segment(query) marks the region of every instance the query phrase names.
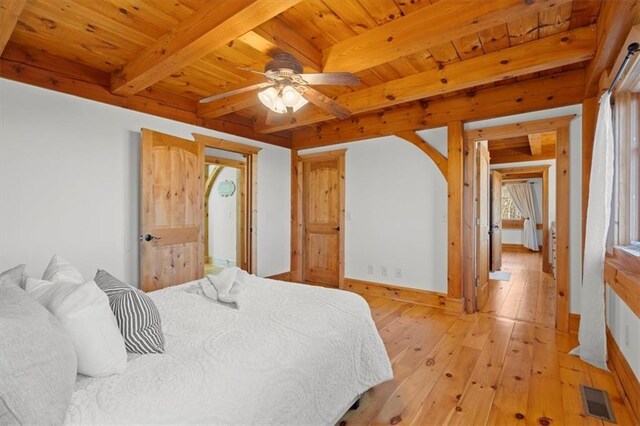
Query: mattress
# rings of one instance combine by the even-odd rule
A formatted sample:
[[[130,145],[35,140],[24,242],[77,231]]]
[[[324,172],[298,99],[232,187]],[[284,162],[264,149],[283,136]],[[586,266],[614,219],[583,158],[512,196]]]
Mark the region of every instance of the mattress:
[[[240,310],[205,298],[197,292],[200,283],[196,281],[149,293],[160,311],[166,342],[166,354],[130,355],[125,374],[99,378],[79,376],[65,422],[69,424],[193,423],[222,424],[331,424],[336,422],[357,397],[372,387],[392,378],[391,366],[385,348],[372,320],[369,305],[359,296],[350,292],[251,277],[242,294]]]

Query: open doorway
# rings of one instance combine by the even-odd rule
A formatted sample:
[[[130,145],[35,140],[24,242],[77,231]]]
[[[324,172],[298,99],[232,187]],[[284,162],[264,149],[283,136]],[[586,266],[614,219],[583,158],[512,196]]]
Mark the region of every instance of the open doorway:
[[[466,158],[474,158],[473,168],[465,167],[473,187],[471,203],[474,232],[474,255],[475,281],[468,294],[475,294],[475,298],[465,298],[472,309],[495,315],[553,326],[567,318],[568,272],[567,244],[568,210],[568,124],[572,116],[465,131],[466,150],[474,155]],[[556,216],[561,223],[558,229],[563,243],[558,243],[554,233]],[[558,264],[558,280],[554,279],[556,259]]]
[[[220,164],[220,159],[207,157],[205,168],[205,236],[204,240],[205,266],[205,274],[215,274],[227,267],[240,266],[242,262],[242,227],[243,207],[239,189],[243,187],[244,175],[244,165],[233,166]],[[212,159],[218,164],[211,164]]]

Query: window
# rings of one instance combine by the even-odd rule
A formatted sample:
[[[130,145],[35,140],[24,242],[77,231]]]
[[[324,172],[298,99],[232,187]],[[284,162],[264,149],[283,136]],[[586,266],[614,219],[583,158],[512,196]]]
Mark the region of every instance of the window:
[[[625,246],[636,245],[640,239],[640,150],[639,146],[640,132],[640,78],[634,77],[634,72],[632,71],[626,75],[631,76],[620,83],[620,87],[615,94],[615,104],[613,108],[614,122],[615,157],[613,202],[610,241],[611,245]],[[635,76],[640,70],[640,61],[636,61],[635,68]],[[640,255],[640,246],[636,246],[637,255]]]
[[[505,220],[518,220],[518,221],[522,219],[520,212],[517,208],[507,188],[503,184],[502,191],[502,219]]]

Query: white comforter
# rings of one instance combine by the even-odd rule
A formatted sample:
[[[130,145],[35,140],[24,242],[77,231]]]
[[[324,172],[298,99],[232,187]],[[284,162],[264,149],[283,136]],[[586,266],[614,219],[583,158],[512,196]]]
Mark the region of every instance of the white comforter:
[[[240,310],[207,300],[197,293],[197,281],[150,293],[160,312],[166,341],[166,354],[130,356],[125,374],[96,379],[80,376],[65,421],[70,424],[107,423],[293,424],[329,424],[338,420],[360,394],[372,387],[392,378],[391,366],[384,346],[372,320],[368,305],[360,296],[348,292],[251,277],[242,294],[242,305]]]

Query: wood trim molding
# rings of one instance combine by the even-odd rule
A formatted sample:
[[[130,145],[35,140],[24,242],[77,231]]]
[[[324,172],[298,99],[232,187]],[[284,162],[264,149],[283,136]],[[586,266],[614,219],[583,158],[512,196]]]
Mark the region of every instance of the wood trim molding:
[[[346,153],[348,149],[337,149],[339,150],[324,151],[310,154],[298,155],[298,158],[301,162],[313,160],[321,158],[334,158],[343,157]]]
[[[462,273],[463,287],[464,309],[465,313],[472,313],[476,311],[477,304],[475,287],[475,268],[476,264],[475,259],[475,212],[474,210],[475,196],[474,192],[476,160],[475,162],[476,150],[476,145],[475,141],[467,140],[463,140],[463,208],[463,264]]]
[[[633,266],[640,262],[637,258],[616,248],[614,251],[614,257],[607,257],[605,261],[604,280],[611,288],[636,315],[640,318],[640,270]]]
[[[202,141],[205,147],[213,148],[246,155],[259,153],[263,148],[255,147],[250,145],[214,137],[197,133],[191,133],[195,141]]]
[[[283,273],[272,275],[264,278],[275,280],[283,281],[287,281],[287,282],[291,281],[291,273],[292,272],[288,271]]]
[[[448,123],[447,133],[448,137],[448,174],[447,179],[448,197],[447,201],[448,211],[448,243],[447,296],[456,299],[461,299],[463,295],[463,272],[464,267],[463,244],[463,193],[464,189],[463,138],[463,125],[461,121]]]
[[[442,293],[418,289],[403,287],[381,283],[377,283],[349,278],[345,278],[345,283],[344,290],[348,290],[363,295],[378,297],[383,297],[395,300],[445,309],[447,301],[447,295]]]
[[[240,169],[244,169],[246,167],[246,163],[244,161],[234,160],[224,158],[209,156],[205,156],[205,162],[206,164],[223,166]]]
[[[557,128],[557,143],[556,148],[557,152],[556,169],[556,220],[557,224],[556,231],[556,290],[557,294],[556,307],[556,328],[561,331],[568,331],[569,327],[570,274],[570,238],[569,231],[571,220],[570,204],[568,194],[570,194],[570,145],[569,126]]]
[[[503,219],[502,222],[502,228],[505,229],[521,229],[523,228],[524,220],[522,219],[518,220],[508,219]],[[543,230],[543,223],[539,223],[535,225],[538,230]]]
[[[575,334],[577,334],[579,331],[580,318],[580,314],[570,313],[569,316],[569,332]]]
[[[395,136],[411,143],[417,147],[430,157],[443,175],[446,181],[448,177],[448,163],[447,158],[434,148],[431,144],[420,137],[419,135],[412,131],[403,131],[395,133]]]
[[[291,230],[290,265],[291,270],[290,275],[291,281],[298,282],[302,281],[302,252],[304,240],[303,225],[302,221],[303,217],[302,193],[303,189],[303,172],[302,168],[303,164],[299,159],[298,151],[293,149],[291,152]]]
[[[528,248],[526,248],[523,244],[507,243],[501,243],[503,250],[516,251],[528,252],[532,252],[532,250]],[[539,246],[540,250],[543,246]]]
[[[640,424],[640,384],[634,372],[615,341],[608,327],[606,330],[607,346],[608,362],[616,378],[619,389],[623,397],[635,424]]]

